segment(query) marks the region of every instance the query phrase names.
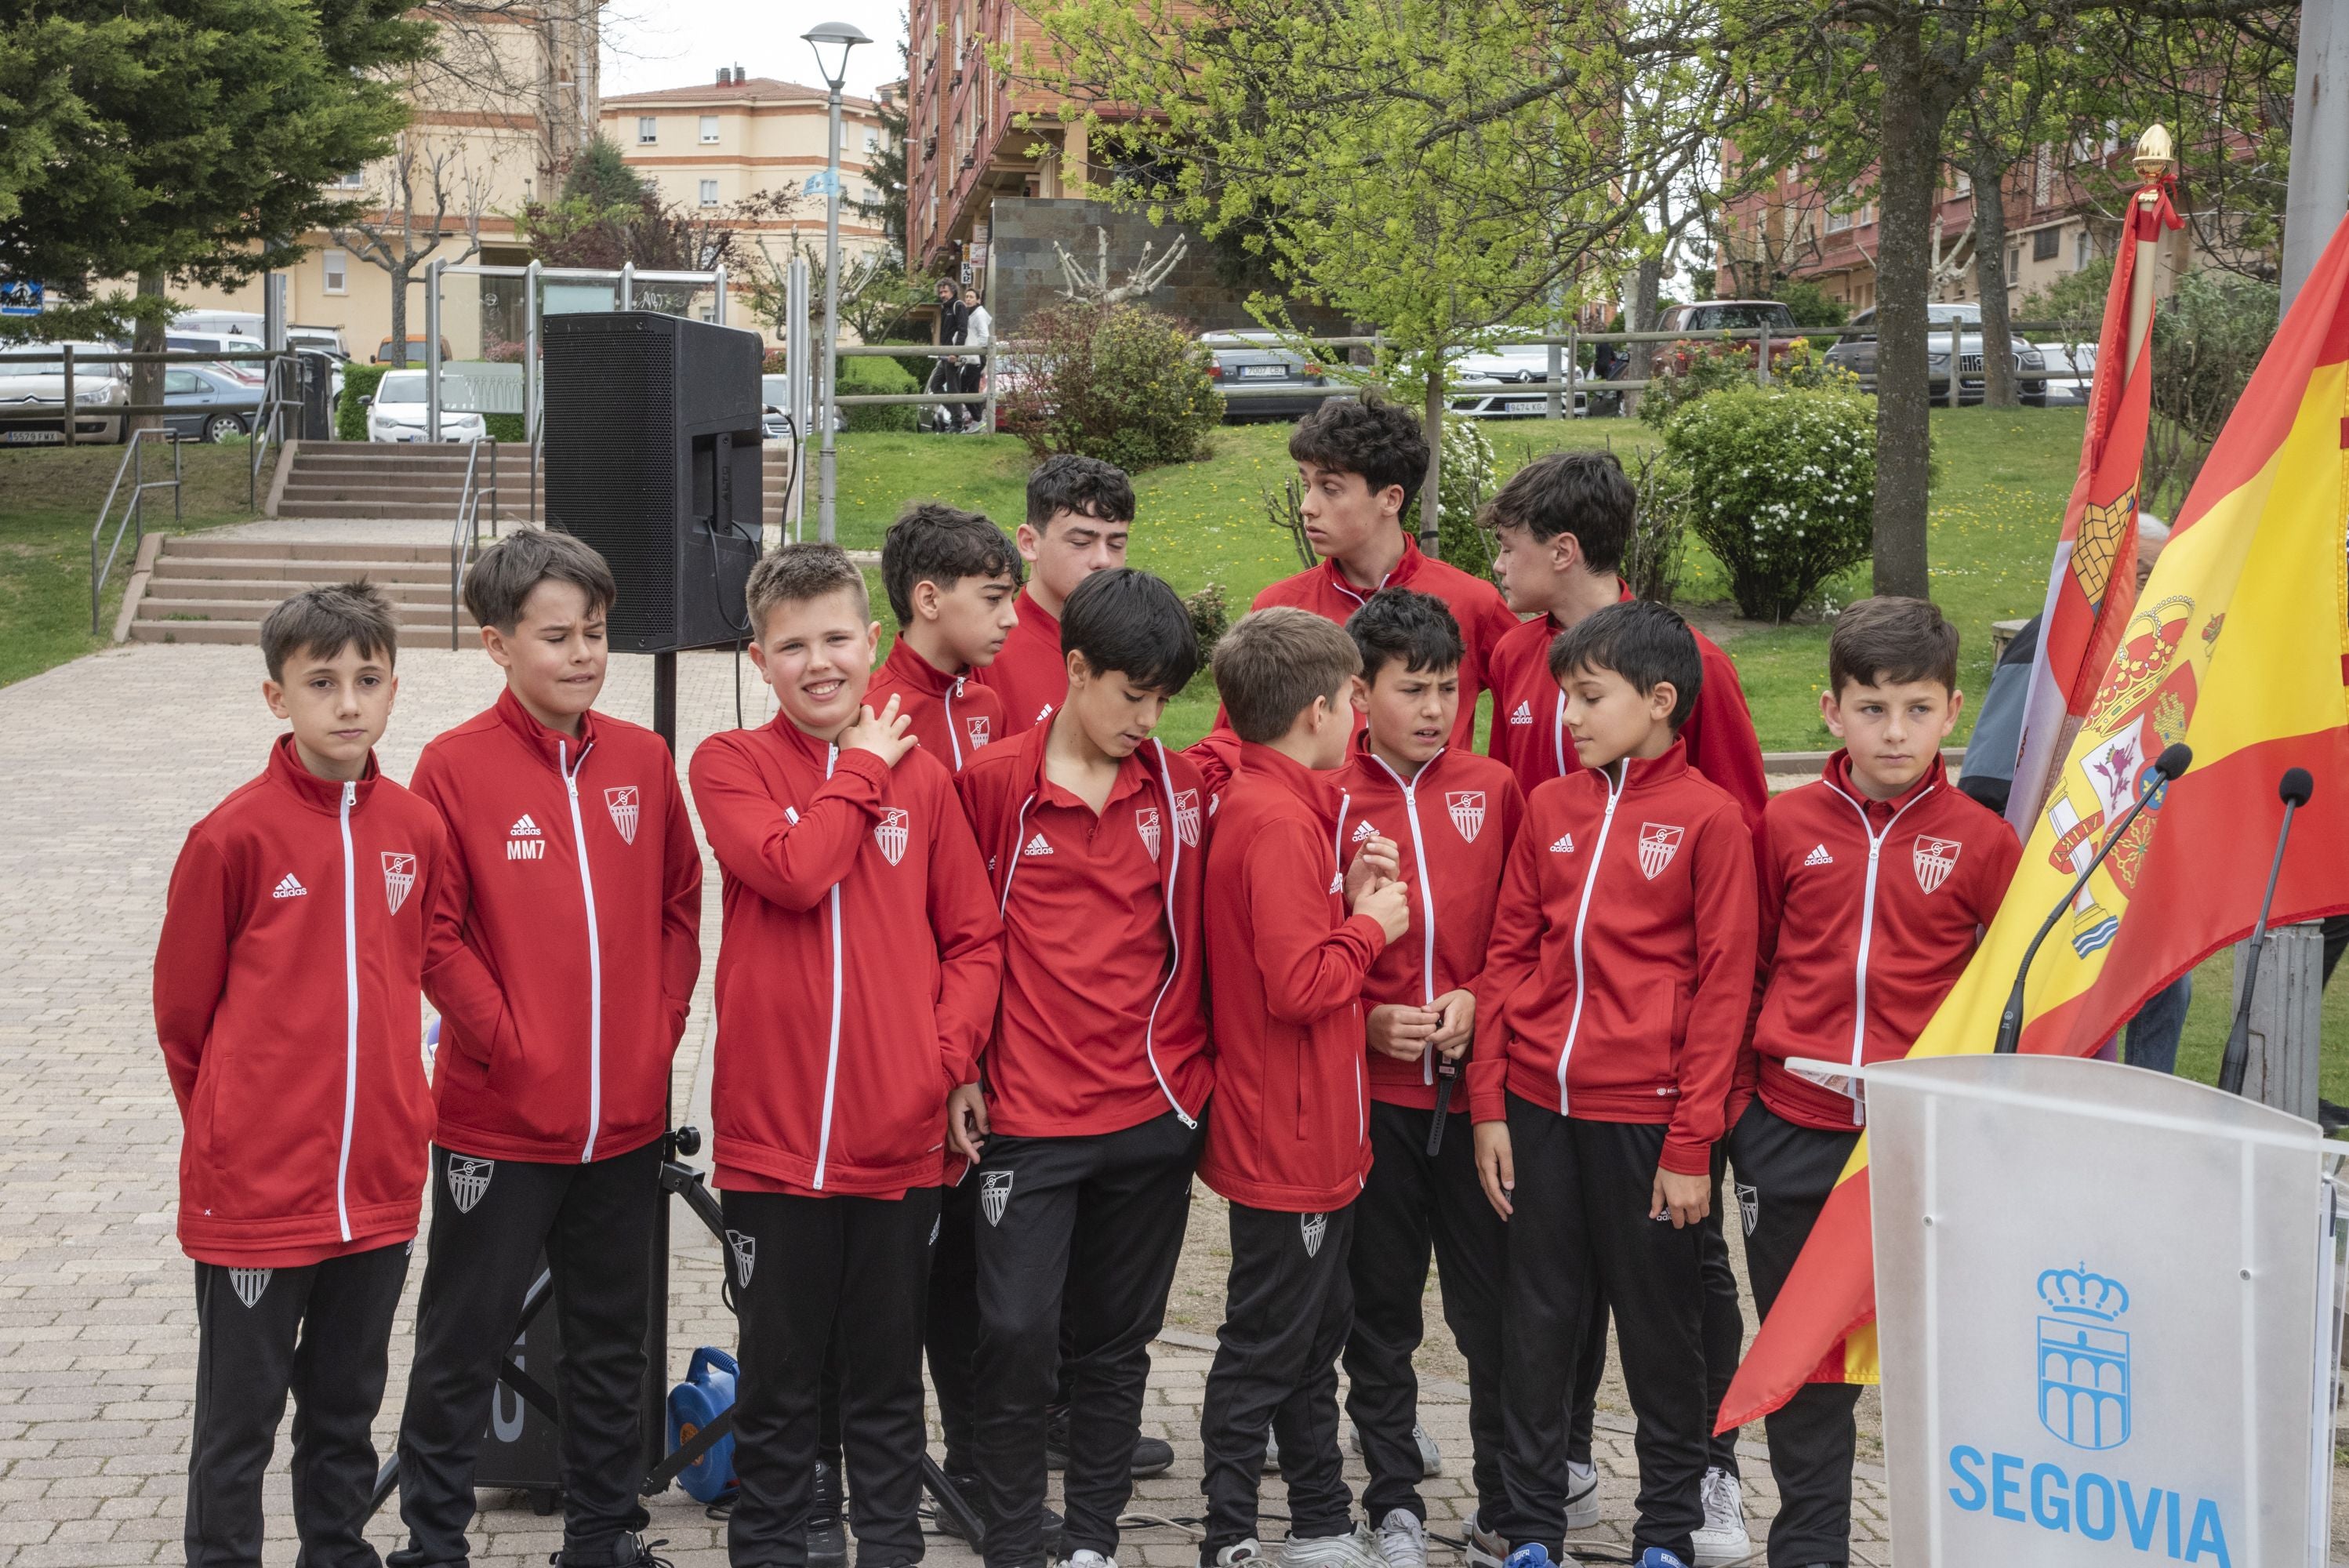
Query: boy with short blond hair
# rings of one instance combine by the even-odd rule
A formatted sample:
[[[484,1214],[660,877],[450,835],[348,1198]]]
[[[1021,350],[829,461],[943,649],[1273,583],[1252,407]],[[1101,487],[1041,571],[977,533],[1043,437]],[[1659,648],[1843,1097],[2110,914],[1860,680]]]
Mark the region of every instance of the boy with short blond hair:
[[[199,1340],[183,1542],[192,1568],[248,1568],[264,1555],[263,1479],[289,1394],[295,1399],[294,1521],[303,1559],[348,1568],[378,1561],[364,1534],[377,1464],[370,1432],[385,1388],[388,1346],[426,1178],[432,1108],[420,1052],[423,984],[435,965],[460,961],[459,878],[438,813],[378,771],[375,753],[396,697],[397,616],[381,589],[357,582],[311,589],[279,603],[262,623],[264,702],[291,729],[274,745],[265,769],[191,828],[172,874],[153,966],[157,1038],[183,1123],[177,1232],[195,1270]]]
[[[1939,753],[1964,703],[1956,683],[1959,636],[1936,606],[1921,599],[1877,596],[1847,607],[1831,633],[1822,719],[1845,746],[1829,758],[1819,780],[1775,798],[1765,815],[1759,891],[1759,961],[1767,976],[1729,1110],[1729,1142],[1757,1309],[1768,1313],[1860,1135],[1865,1115],[1857,1093],[1788,1070],[1788,1057],[1823,1059],[1857,1068],[1904,1057],[1975,952],[1978,930],[1992,920],[2022,851],[2005,821],[1951,785]],[[1847,1560],[1857,1385],[1809,1383],[1764,1420],[1780,1503],[1767,1542],[1772,1568],[1802,1568]]]
[[[1479,1191],[1465,1098],[1453,1098],[1454,1076],[1473,1036],[1475,979],[1483,966],[1503,868],[1521,822],[1524,801],[1506,765],[1450,743],[1463,694],[1461,630],[1440,598],[1392,587],[1371,596],[1346,624],[1363,661],[1351,696],[1363,719],[1344,779],[1359,823],[1352,835],[1396,841],[1400,878],[1410,892],[1410,927],[1372,964],[1364,985],[1372,1167],[1357,1209],[1351,1273],[1356,1309],[1344,1358],[1350,1383],[1347,1404],[1370,1479],[1363,1501],[1388,1568],[1425,1568],[1427,1549],[1421,1482],[1442,1454],[1419,1427],[1413,1357],[1423,1336],[1423,1302],[1431,1250],[1438,1264],[1444,1316],[1467,1364],[1474,1480],[1480,1505],[1497,1511],[1502,1497],[1501,1289],[1507,1233]]]
[[[698,974],[701,862],[671,754],[657,733],[594,708],[608,667],[605,621],[617,590],[600,554],[559,531],[522,531],[492,545],[467,571],[463,593],[488,656],[505,672],[506,688],[491,708],[430,741],[417,764],[412,787],[440,810],[464,872],[466,944],[476,962],[435,977],[444,1026],[435,1080],[434,1210],[399,1443],[399,1510],[409,1534],[392,1568],[454,1568],[466,1563],[482,1418],[543,1252],[552,1272],[563,1336],[564,1568],[627,1568],[645,1560],[641,1425],[653,1237],[665,1196],[658,1184],[670,1068]]]
[[[1351,730],[1346,696],[1361,656],[1340,625],[1300,609],[1277,608],[1245,615],[1216,646],[1212,670],[1238,742],[1237,769],[1224,790],[1207,857],[1206,959],[1216,1054],[1216,1099],[1199,1169],[1203,1181],[1229,1201],[1232,1261],[1219,1348],[1208,1376],[1202,1420],[1207,1520],[1199,1556],[1203,1568],[1232,1568],[1257,1558],[1257,1486],[1269,1424],[1280,1446],[1292,1522],[1282,1561],[1292,1568],[1372,1568],[1378,1560],[1354,1522],[1337,1438],[1336,1364],[1352,1318],[1348,1264],[1354,1206],[1371,1163],[1360,995],[1370,965],[1407,928],[1408,904],[1392,841],[1372,835],[1341,871],[1339,851],[1354,825],[1339,779]]]
[[[870,685],[868,701],[877,708],[896,696],[918,741],[958,775],[982,748],[1007,736],[1002,699],[976,678],[996,660],[1018,622],[1016,603],[1024,573],[1021,559],[1008,537],[987,516],[934,501],[910,503],[885,533],[880,561],[884,586],[898,625],[898,635]]]
[[[741,1325],[736,1466],[741,1491],[729,1527],[729,1553],[737,1568],[798,1568],[805,1560],[818,1438],[818,1385],[835,1329],[849,1368],[842,1416],[859,1551],[891,1565],[921,1559],[920,1465],[925,1440],[920,1360],[929,1245],[950,1159],[976,1158],[980,1127],[977,1061],[995,1013],[1001,934],[980,859],[945,765],[916,747],[895,698],[875,714],[864,702],[879,634],[860,573],[838,547],[807,542],[769,552],[750,575],[745,599],[757,636],[750,654],[780,705],[769,726],[716,733],[695,751],[688,776],[710,845],[724,874],[724,923],[718,974],[714,1160]]]
[[[1583,1344],[1599,1296],[1612,1305],[1637,1433],[1641,1484],[1633,1545],[1640,1568],[1670,1568],[1691,1560],[1702,1508],[1710,1408],[1702,1333],[1702,1222],[1709,1212],[1713,1162],[1752,992],[1755,924],[1754,847],[1733,799],[1692,769],[1677,732],[1697,702],[1702,665],[1692,634],[1669,608],[1634,601],[1597,611],[1559,638],[1550,659],[1581,769],[1535,789],[1504,880],[1485,965],[1476,984],[1476,1041],[1468,1071],[1479,1175],[1493,1207],[1507,1220],[1506,1509],[1471,1532],[1482,1555],[1537,1542],[1559,1557],[1567,1513],[1567,1418],[1577,1367],[1560,1349]]]

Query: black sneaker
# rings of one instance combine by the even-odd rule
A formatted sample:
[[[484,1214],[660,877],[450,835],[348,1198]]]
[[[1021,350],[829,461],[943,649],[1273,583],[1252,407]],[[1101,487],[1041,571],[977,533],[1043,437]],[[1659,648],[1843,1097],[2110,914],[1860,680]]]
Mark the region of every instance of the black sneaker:
[[[807,1527],[806,1548],[808,1568],[844,1568],[848,1556],[840,1476],[833,1465],[819,1460],[815,1466],[813,1493]]]
[[[550,1553],[547,1561],[557,1568],[675,1568],[669,1561],[656,1554],[654,1549],[667,1545],[666,1538],[647,1542],[639,1533],[625,1532],[615,1538],[605,1550],[592,1553],[568,1547]]]
[[[1164,1474],[1173,1467],[1174,1454],[1170,1443],[1154,1438],[1138,1435],[1129,1475],[1134,1480],[1146,1479]],[[1047,1408],[1046,1453],[1048,1469],[1052,1471],[1065,1471],[1070,1443],[1070,1408],[1057,1405]]]
[[[1064,1520],[1061,1514],[1048,1507],[1042,1511],[1041,1545],[1048,1561],[1058,1561],[1063,1554]],[[988,1513],[981,1480],[976,1473],[951,1473],[948,1478],[975,1515],[984,1522]],[[935,1527],[942,1533],[960,1540],[965,1538],[959,1524],[948,1510],[932,1508]]]

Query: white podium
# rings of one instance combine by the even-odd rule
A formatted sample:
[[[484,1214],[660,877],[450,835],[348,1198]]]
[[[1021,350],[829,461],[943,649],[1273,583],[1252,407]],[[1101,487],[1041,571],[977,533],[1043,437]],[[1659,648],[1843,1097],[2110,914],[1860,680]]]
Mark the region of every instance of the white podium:
[[[1891,1063],[1866,1072],[1875,1264],[1892,1531],[1899,1568],[2090,1568],[2106,1563],[2194,1563],[2215,1568],[2322,1568],[2327,1563],[2343,1218],[2327,1146],[2315,1125],[2210,1088],[2110,1063],[2033,1056],[1966,1056]]]

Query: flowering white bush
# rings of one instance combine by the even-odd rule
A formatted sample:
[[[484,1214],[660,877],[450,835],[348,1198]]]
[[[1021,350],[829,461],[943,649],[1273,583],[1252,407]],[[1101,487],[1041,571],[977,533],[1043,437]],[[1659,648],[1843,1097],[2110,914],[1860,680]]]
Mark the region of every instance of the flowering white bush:
[[[1477,420],[1447,418],[1443,424],[1441,464],[1438,487],[1440,544],[1443,559],[1464,571],[1489,579],[1492,574],[1492,542],[1475,521],[1479,509],[1495,490],[1495,450]]]
[[[1724,565],[1742,614],[1777,622],[1804,606],[1828,580],[1870,555],[1875,461],[1875,398],[1845,390],[1744,387],[1718,390],[1685,405],[1665,428],[1665,451],[1688,480],[1687,524]]]

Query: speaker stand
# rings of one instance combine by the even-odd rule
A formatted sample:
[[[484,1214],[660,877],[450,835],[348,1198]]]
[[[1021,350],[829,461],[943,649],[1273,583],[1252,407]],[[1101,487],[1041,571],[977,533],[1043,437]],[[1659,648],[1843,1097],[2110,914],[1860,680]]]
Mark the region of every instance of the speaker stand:
[[[673,651],[654,654],[654,728],[668,747],[673,758],[677,751],[677,654]]]

